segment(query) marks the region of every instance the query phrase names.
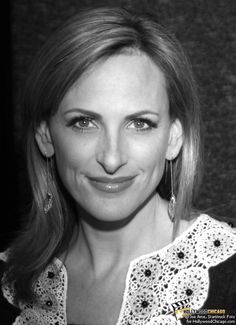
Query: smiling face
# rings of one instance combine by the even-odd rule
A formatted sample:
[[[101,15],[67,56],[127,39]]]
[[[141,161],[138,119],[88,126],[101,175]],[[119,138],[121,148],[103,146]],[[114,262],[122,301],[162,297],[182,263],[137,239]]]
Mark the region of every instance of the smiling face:
[[[169,116],[169,104],[164,76],[160,69],[144,54],[120,54],[96,65],[75,84],[65,96],[57,112],[52,118],[49,126],[45,123],[41,124],[36,135],[36,139],[42,152],[46,151],[49,156],[55,154],[57,166],[62,182],[80,207],[99,220],[108,221],[116,221],[127,217],[139,208],[155,191],[161,179],[164,169],[165,159],[174,158],[179,152],[181,145],[181,124],[177,121],[171,123]]]

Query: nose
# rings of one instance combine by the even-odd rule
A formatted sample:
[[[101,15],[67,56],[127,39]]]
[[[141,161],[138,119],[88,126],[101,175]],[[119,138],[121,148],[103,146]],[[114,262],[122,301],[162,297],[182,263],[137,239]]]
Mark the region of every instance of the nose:
[[[125,152],[127,152],[125,147],[127,147],[124,142],[124,139],[122,139],[122,135],[117,132],[112,131],[114,132],[104,132],[103,136],[101,136],[97,150],[97,161],[103,168],[107,174],[114,174],[123,166],[127,163],[127,156]]]

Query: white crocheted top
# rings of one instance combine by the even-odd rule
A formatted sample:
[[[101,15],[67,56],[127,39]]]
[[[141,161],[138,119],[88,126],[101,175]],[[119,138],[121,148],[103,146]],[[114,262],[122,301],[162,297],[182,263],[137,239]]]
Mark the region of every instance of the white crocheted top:
[[[155,325],[160,324],[165,325],[180,324],[175,315],[176,307],[189,307],[196,310],[202,307],[208,296],[209,282],[209,268],[217,265],[236,253],[236,230],[225,223],[216,220],[203,214],[188,229],[167,246],[159,250],[140,257],[131,262],[128,270],[123,300],[117,325]],[[35,287],[35,292],[40,298],[37,304],[20,305],[22,312],[15,320],[14,325],[33,324],[41,325],[49,324],[62,325],[67,324],[66,313],[67,281],[67,272],[65,267],[59,259],[55,258],[41,275]],[[3,292],[9,302],[13,303],[14,292],[8,287],[4,287]]]

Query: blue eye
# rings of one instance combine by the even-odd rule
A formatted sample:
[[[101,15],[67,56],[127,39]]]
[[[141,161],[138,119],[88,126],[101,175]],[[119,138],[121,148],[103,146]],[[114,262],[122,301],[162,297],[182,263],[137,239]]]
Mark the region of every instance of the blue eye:
[[[128,128],[135,129],[138,131],[144,131],[149,130],[153,128],[157,128],[157,123],[154,122],[148,119],[141,118],[133,120],[130,124]]]
[[[134,121],[133,124],[135,128],[140,129],[144,129],[149,128],[149,125],[145,122],[141,120],[136,120],[138,121]]]
[[[77,122],[75,123],[76,127],[78,124],[78,127],[85,128],[89,127],[89,126],[91,122],[88,118],[79,118]]]
[[[75,117],[72,119],[71,119],[67,125],[68,126],[72,126],[72,127],[82,131],[84,131],[96,128],[96,126],[93,122],[91,118],[85,116],[81,116],[79,117]]]

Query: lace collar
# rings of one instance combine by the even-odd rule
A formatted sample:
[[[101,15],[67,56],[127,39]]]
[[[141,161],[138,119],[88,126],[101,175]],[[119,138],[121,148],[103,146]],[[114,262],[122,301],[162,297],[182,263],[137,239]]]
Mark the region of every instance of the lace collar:
[[[179,323],[176,317],[176,310],[189,307],[196,310],[202,307],[208,296],[209,282],[208,269],[217,265],[236,253],[236,231],[228,225],[203,214],[185,231],[170,244],[159,250],[136,258],[130,263],[126,278],[126,282],[120,314],[116,325],[153,325],[162,324],[175,325]],[[60,260],[56,258],[41,275],[35,286],[35,292],[40,297],[38,305],[33,304],[21,305],[22,313],[15,321],[14,325],[29,324],[29,320],[34,324],[54,323],[58,325],[67,324],[66,316],[67,276],[66,268]],[[14,294],[9,287],[2,288],[5,296],[11,303]]]

